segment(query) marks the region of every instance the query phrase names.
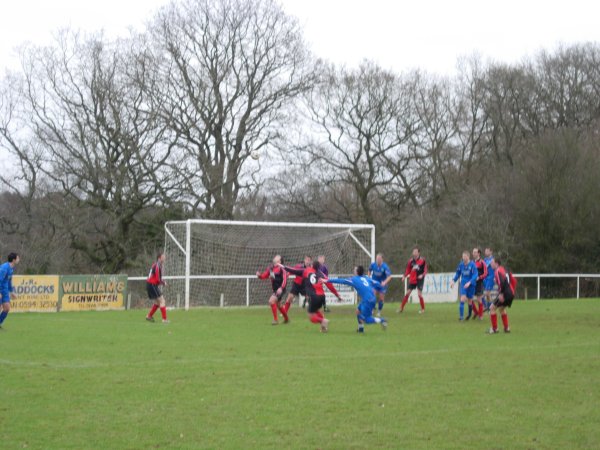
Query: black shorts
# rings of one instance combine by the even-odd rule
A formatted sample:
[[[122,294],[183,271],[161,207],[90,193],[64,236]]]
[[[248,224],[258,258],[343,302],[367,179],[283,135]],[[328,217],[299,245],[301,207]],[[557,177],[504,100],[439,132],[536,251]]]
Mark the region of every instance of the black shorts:
[[[282,297],[285,295],[286,291],[285,287],[284,289],[281,289],[281,292],[278,296],[277,292],[279,289],[273,292],[273,295],[278,299],[276,300],[281,301]]]
[[[409,283],[408,286],[408,290],[413,290],[417,289],[421,291],[423,290],[424,282],[424,278],[420,279],[418,279],[416,284]]]
[[[159,286],[148,283],[146,283],[148,298],[151,300],[155,300],[162,296],[162,294]]]
[[[295,296],[302,295],[302,296],[306,296],[304,286],[302,285],[298,285],[297,283],[293,283],[290,293]]]
[[[310,297],[309,302],[308,309],[308,313],[316,313],[320,308],[324,306],[325,302],[325,295],[316,295]]]
[[[510,296],[505,295],[504,298],[504,302],[500,302],[498,297],[494,302],[494,304],[497,308],[500,307],[506,307],[510,308],[512,306],[513,298],[514,300],[514,295],[510,295]]]
[[[484,291],[484,285],[483,280],[477,280],[476,284],[475,295],[475,296],[479,296],[483,295]]]

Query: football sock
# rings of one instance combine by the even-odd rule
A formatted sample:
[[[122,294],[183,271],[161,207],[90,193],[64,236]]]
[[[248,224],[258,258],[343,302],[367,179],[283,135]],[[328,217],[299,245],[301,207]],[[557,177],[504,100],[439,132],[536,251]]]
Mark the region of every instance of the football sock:
[[[167,318],[167,311],[165,306],[161,307],[160,306],[161,315],[163,320],[166,320]]]
[[[8,314],[8,311],[2,311],[0,314],[0,325],[4,322]]]
[[[278,321],[277,310],[277,305],[274,303],[270,304],[270,305],[272,312],[274,321]]]
[[[425,310],[425,305],[423,296],[419,296],[419,300],[420,304],[422,310]]]
[[[406,294],[403,299],[401,304],[401,308],[399,309],[403,310],[405,306],[408,301],[409,297],[409,294]]]
[[[291,302],[286,302],[284,306],[286,313],[288,312],[291,306]]]
[[[378,302],[378,310],[381,311],[384,305],[384,302],[380,300]]]
[[[460,302],[459,305],[459,313],[460,319],[464,319],[464,302]]]
[[[287,312],[285,309],[285,306],[279,306],[278,308],[281,313],[286,321],[288,321],[288,317]]]
[[[157,310],[158,310],[159,306],[155,304],[154,304],[150,310],[148,314],[148,317],[152,317]]]
[[[479,307],[479,317],[482,318],[484,313],[484,305],[483,301],[478,305]]]
[[[504,329],[508,329],[509,328],[508,317],[506,313],[502,313],[504,314],[501,314],[502,321],[503,323]]]
[[[493,313],[490,315],[492,327],[494,331],[497,330],[498,325],[497,314],[495,313]]]
[[[316,323],[321,323],[323,319],[324,318],[317,313],[314,313],[310,315],[310,321],[313,323],[318,324]]]
[[[468,316],[466,317],[470,318],[472,315],[473,308],[473,304],[471,302],[468,306]]]

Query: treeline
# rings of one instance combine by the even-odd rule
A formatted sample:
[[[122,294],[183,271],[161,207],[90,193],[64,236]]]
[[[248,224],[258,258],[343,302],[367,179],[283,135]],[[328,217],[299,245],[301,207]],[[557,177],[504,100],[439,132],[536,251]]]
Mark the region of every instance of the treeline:
[[[15,249],[23,254],[27,272],[140,272],[164,241],[163,223],[167,220],[195,218],[355,222],[376,223],[378,246],[398,268],[414,244],[420,245],[433,270],[453,269],[463,249],[488,245],[502,253],[514,270],[529,272],[597,272],[600,266],[600,45],[593,43],[558,47],[512,65],[484,62],[476,56],[459,61],[457,76],[441,77],[417,70],[398,74],[367,60],[358,67],[340,67],[315,58],[306,46],[299,23],[272,0],[184,0],[165,6],[149,21],[144,31],[119,40],[65,30],[49,47],[25,46],[21,52],[22,70],[6,74],[0,82],[0,145],[3,151],[0,202],[0,252]],[[254,150],[261,154],[257,161],[249,156]]]

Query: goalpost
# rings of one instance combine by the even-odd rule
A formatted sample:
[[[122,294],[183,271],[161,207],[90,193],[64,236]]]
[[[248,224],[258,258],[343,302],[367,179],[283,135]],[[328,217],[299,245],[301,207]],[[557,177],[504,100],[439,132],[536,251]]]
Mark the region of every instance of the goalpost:
[[[185,221],[171,221],[165,223],[165,276],[168,286],[164,289],[169,306],[184,306],[186,310],[196,306],[225,306],[263,304],[271,293],[270,281],[257,279],[256,272],[264,270],[275,254],[281,254],[287,266],[302,262],[305,254],[315,258],[319,255],[324,255],[331,275],[351,275],[353,267],[359,264],[367,267],[375,256],[375,226],[368,224],[332,224],[272,222],[227,221],[190,219]]]

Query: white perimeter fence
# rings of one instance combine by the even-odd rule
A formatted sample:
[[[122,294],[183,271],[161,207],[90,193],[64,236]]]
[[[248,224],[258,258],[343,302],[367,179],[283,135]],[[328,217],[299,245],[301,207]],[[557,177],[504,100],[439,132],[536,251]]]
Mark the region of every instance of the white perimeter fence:
[[[567,298],[600,297],[600,274],[515,274],[518,280],[516,299],[523,300],[553,298]],[[223,297],[214,300],[209,306],[242,306],[265,305],[268,296],[255,294],[251,286],[257,279],[255,275],[223,275],[219,276],[201,275],[191,275],[189,280],[228,280],[245,283],[245,297],[234,302],[224,301]],[[129,295],[127,301],[127,308],[148,306],[145,284],[146,277],[129,277]],[[439,294],[451,299],[456,299],[454,292],[449,290],[449,280],[451,273],[427,274],[428,280],[437,277],[441,280],[433,289]],[[391,275],[396,280],[391,283],[387,297],[390,301],[399,301],[408,286],[406,281],[402,284],[397,281],[402,275]],[[167,288],[167,299],[169,306],[177,308],[184,308],[184,293],[169,293]],[[185,276],[166,276],[165,281],[185,279]],[[258,279],[267,289],[270,284]],[[427,303],[427,290],[424,294]],[[332,307],[336,303],[331,302]]]

